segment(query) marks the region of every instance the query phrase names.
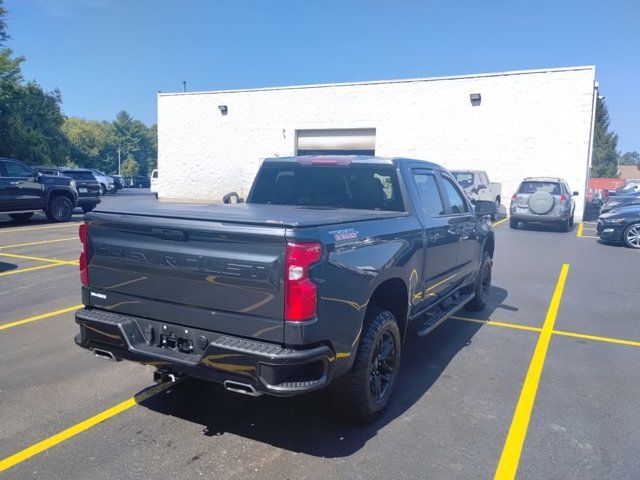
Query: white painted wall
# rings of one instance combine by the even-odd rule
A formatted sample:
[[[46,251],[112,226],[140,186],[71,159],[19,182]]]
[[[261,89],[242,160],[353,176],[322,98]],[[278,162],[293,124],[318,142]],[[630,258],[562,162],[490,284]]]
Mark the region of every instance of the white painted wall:
[[[262,158],[294,155],[296,129],[376,128],[376,154],[380,156],[403,156],[434,161],[448,168],[484,169],[493,180],[503,183],[503,204],[507,205],[520,180],[526,176],[558,176],[566,179],[571,188],[580,192],[576,213],[582,212],[588,161],[595,74],[594,66],[441,78],[216,92],[158,94],[158,115],[160,199],[220,202],[223,194],[234,190],[246,196]],[[471,106],[470,93],[481,93],[481,106]],[[228,106],[228,115],[221,115],[218,105]]]

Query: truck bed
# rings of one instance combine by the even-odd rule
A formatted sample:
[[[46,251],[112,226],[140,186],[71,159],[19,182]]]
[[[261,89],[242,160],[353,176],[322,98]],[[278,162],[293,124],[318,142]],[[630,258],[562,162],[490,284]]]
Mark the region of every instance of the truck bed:
[[[311,227],[397,217],[409,215],[405,212],[347,209],[260,204],[208,205],[202,205],[156,202],[132,211],[123,203],[122,208],[101,206],[95,212],[124,215],[186,220],[253,225],[273,225],[287,227]]]

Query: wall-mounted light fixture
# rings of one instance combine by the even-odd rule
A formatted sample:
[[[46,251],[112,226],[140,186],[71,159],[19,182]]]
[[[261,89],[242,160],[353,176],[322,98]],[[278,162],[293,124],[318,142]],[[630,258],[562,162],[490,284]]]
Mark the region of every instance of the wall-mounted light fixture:
[[[228,111],[228,109],[226,105],[219,105],[218,107],[222,115],[227,115]]]
[[[480,105],[481,101],[481,94],[479,93],[471,93],[470,95],[470,99],[472,106],[476,106]]]

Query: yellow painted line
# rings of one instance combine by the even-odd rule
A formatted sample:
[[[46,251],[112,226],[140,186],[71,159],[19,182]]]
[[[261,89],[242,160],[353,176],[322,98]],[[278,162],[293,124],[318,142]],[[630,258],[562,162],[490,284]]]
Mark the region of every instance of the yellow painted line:
[[[83,307],[84,306],[81,304],[45,313],[8,323],[0,324],[0,330],[4,330],[10,328],[28,323],[38,321],[73,311]]]
[[[590,235],[583,235],[585,234],[581,235],[581,238],[589,238],[594,239],[598,239],[601,237]]]
[[[640,347],[640,341],[635,341],[615,338],[584,334],[566,331],[554,330],[552,334],[569,337],[589,340],[610,343],[617,344],[629,346]]]
[[[30,267],[19,269],[12,270],[0,273],[0,277],[23,273],[55,267],[67,265],[71,265],[64,263],[49,263],[49,264]]]
[[[74,240],[79,240],[77,235],[72,237],[67,237],[58,239],[48,240],[33,242],[17,244],[8,245],[0,246],[0,250],[11,248],[15,248],[20,247],[37,245],[53,243]]]
[[[511,323],[504,322],[492,320],[485,320],[466,317],[454,316],[450,316],[451,319],[459,320],[469,322],[478,323],[487,325],[528,331],[536,332],[540,333],[542,329],[540,327],[536,327]]]
[[[36,230],[51,229],[68,227],[77,226],[84,222],[74,222],[72,223],[68,223],[52,225],[41,226],[29,227],[21,227],[0,229],[0,233],[12,232],[16,232],[16,231],[20,232]]]
[[[553,296],[551,300],[541,332],[538,339],[520,395],[508,434],[494,478],[498,480],[515,479],[537,391],[554,326],[569,268],[569,264],[564,264],[560,272]]]
[[[22,255],[5,253],[0,253],[0,257],[14,258],[44,262],[62,264],[68,264],[77,265],[79,261],[73,260],[63,260],[40,257]]]
[[[584,223],[580,223],[577,228],[576,233],[577,237],[582,237],[583,233],[584,225]]]
[[[163,383],[150,388],[110,408],[64,430],[0,461],[0,472],[4,471],[73,437],[133,407],[170,387],[173,383]]]
[[[493,223],[491,225],[495,227],[500,225],[508,220],[508,217],[501,220],[497,221]]]
[[[553,330],[552,334],[568,337],[588,340],[629,346],[640,347],[640,341],[622,339],[611,337],[607,337],[560,330]],[[536,332],[541,332],[543,328],[524,325],[492,320],[484,320],[466,317],[452,316],[451,319],[477,323],[493,326]]]

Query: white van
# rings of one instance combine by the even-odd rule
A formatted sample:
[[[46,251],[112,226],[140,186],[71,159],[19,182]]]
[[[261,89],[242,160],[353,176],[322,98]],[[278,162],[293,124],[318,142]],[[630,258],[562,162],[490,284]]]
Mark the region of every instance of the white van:
[[[156,197],[157,199],[158,195],[159,184],[158,181],[158,170],[154,169],[152,172],[150,180],[150,190]]]

